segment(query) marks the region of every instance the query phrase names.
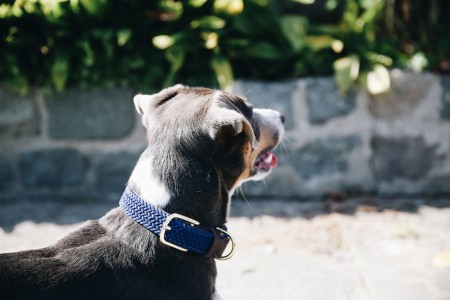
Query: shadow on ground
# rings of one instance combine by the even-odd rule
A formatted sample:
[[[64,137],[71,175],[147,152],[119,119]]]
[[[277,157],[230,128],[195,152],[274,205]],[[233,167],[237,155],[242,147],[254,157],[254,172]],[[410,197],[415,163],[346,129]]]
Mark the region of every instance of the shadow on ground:
[[[427,206],[439,208],[450,207],[450,198],[431,199],[427,198],[394,198],[390,199],[367,196],[354,198],[346,198],[341,195],[332,195],[325,199],[313,201],[274,200],[254,199],[250,200],[234,199],[231,208],[231,216],[252,218],[265,215],[283,218],[298,218],[311,219],[317,216],[335,213],[352,215],[359,211],[372,212],[380,212],[388,210],[417,213],[421,206]],[[68,225],[92,219],[98,219],[111,209],[117,206],[117,202],[104,201],[80,202],[57,200],[43,200],[35,199],[31,201],[9,201],[5,203],[0,203],[0,228],[7,232],[11,232],[17,224],[26,221],[30,221],[34,223],[52,223],[62,225]]]
[[[82,222],[93,219],[97,219],[104,215],[108,211],[112,208],[118,206],[114,203],[107,202],[101,203],[75,203],[35,202],[21,202],[17,203],[0,204],[0,228],[7,232],[13,231],[15,226],[20,223],[26,221],[30,221],[34,223],[54,223],[60,225],[68,225]]]

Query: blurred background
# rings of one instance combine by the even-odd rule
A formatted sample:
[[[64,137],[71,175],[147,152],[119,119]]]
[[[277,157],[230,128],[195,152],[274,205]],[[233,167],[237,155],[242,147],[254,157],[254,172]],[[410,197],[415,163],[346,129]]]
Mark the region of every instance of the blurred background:
[[[340,90],[346,90],[354,81],[370,89],[372,84],[367,82],[367,74],[380,68],[399,68],[417,71],[427,70],[442,73],[450,71],[449,54],[450,49],[449,18],[450,7],[446,1],[432,0],[279,0],[228,0],[150,1],[128,0],[117,1],[95,0],[3,0],[0,6],[0,35],[2,43],[0,62],[0,78],[6,86],[24,95],[34,86],[60,92],[67,86],[87,87],[92,86],[126,86],[146,92],[154,92],[165,86],[180,82],[187,84],[229,88],[234,77],[261,80],[279,80],[310,76],[335,74]]]
[[[117,203],[136,161],[146,146],[145,131],[131,101],[136,93],[153,93],[177,83],[221,89],[247,97],[254,106],[278,109],[287,116],[285,140],[276,152],[280,163],[264,183],[247,183],[238,191],[231,215],[229,227],[240,247],[234,259],[219,265],[218,289],[228,299],[450,299],[450,2],[442,0],[154,0],[0,0],[0,252],[47,246],[77,227],[86,219],[100,217]]]

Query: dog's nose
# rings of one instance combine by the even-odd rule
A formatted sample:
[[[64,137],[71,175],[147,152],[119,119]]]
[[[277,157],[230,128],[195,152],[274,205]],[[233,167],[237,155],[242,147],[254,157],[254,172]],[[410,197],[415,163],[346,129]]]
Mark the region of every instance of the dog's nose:
[[[282,124],[285,124],[285,116],[284,115],[280,115],[280,117]]]

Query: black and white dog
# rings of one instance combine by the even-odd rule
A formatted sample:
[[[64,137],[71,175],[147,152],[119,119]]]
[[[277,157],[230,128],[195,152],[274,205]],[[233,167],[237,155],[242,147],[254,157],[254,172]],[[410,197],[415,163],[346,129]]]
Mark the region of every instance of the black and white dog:
[[[143,123],[147,130],[148,146],[140,158],[130,178],[119,207],[112,210],[99,220],[87,222],[83,227],[47,248],[0,255],[0,299],[219,299],[215,289],[216,268],[214,259],[228,258],[233,253],[234,244],[225,227],[232,193],[243,181],[263,179],[277,164],[277,159],[272,150],[279,144],[284,132],[284,117],[278,112],[267,109],[254,109],[245,99],[221,91],[177,85],[153,95],[136,95],[134,100],[137,111],[142,115]]]

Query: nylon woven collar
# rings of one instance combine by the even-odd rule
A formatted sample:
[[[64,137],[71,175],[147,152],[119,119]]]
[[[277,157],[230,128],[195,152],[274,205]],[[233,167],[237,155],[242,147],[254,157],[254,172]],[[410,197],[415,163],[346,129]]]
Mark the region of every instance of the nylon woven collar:
[[[177,214],[170,214],[144,200],[129,187],[127,186],[119,202],[121,208],[135,221],[159,237],[159,240],[164,244],[184,252],[189,251],[212,258],[221,259],[228,259],[234,254],[235,246],[232,238],[225,229],[218,227],[206,227],[202,226],[196,221],[185,216]],[[230,240],[232,244],[230,252],[224,256],[223,253]]]

